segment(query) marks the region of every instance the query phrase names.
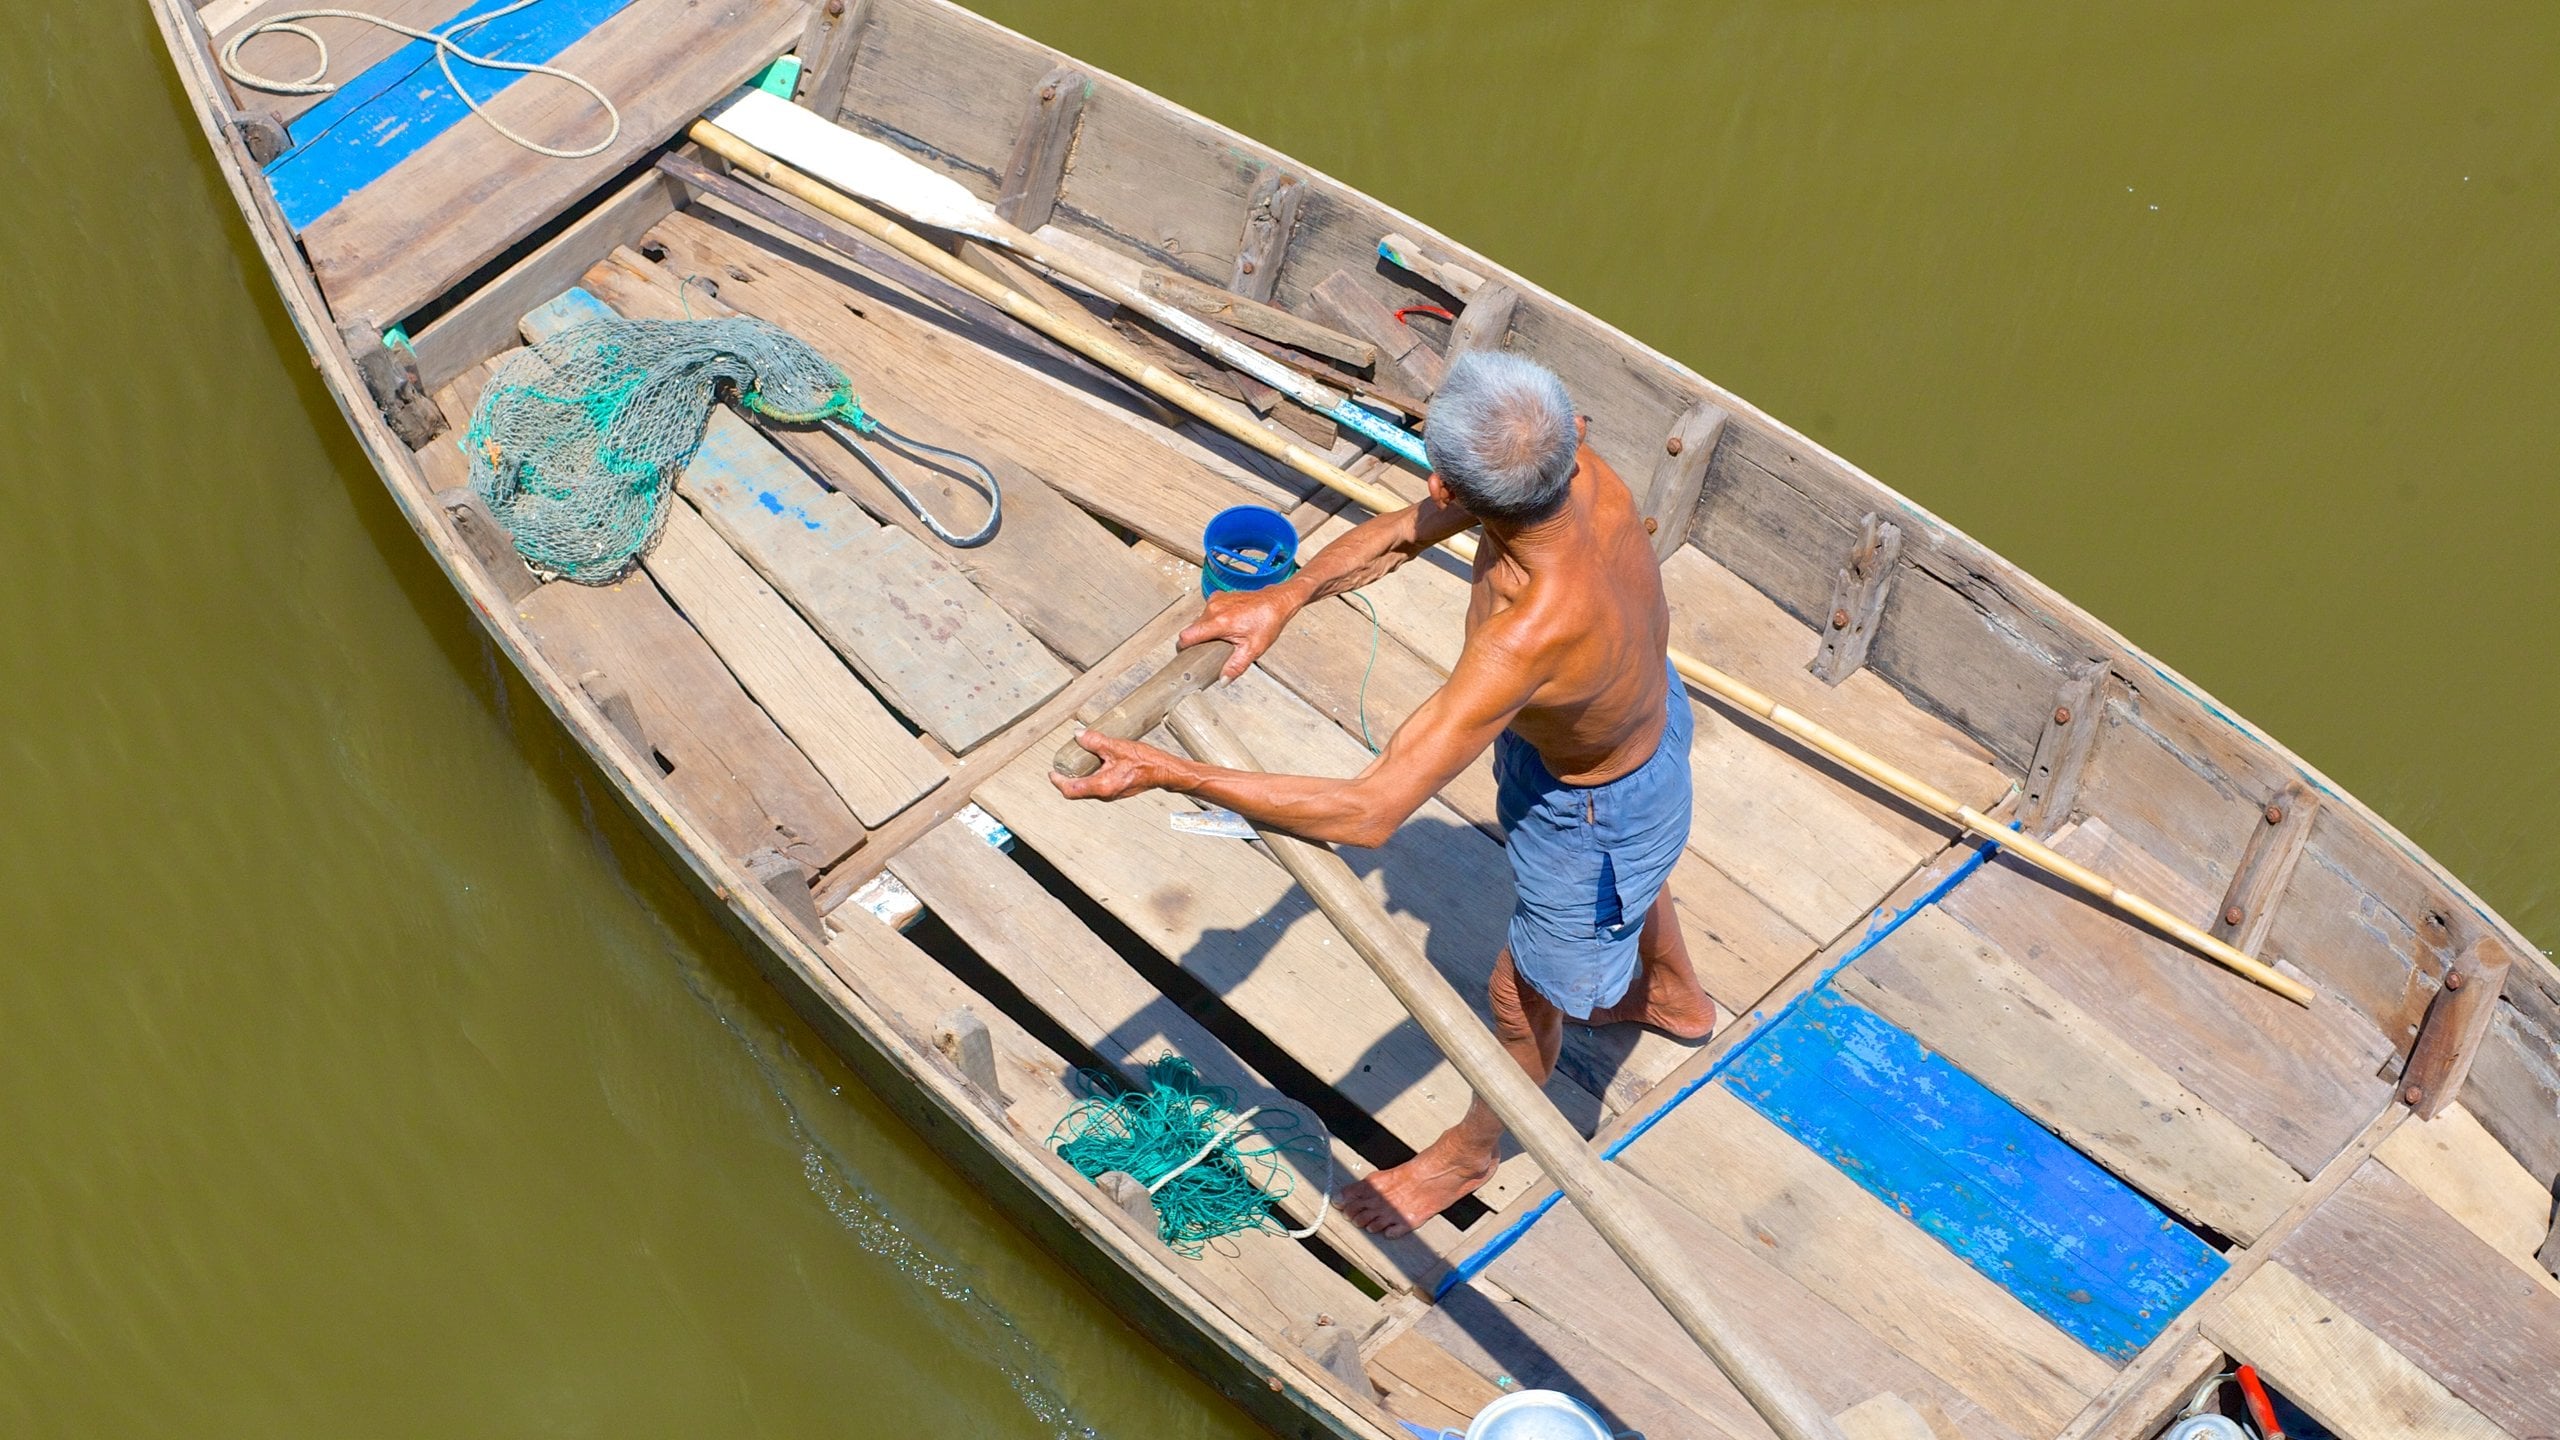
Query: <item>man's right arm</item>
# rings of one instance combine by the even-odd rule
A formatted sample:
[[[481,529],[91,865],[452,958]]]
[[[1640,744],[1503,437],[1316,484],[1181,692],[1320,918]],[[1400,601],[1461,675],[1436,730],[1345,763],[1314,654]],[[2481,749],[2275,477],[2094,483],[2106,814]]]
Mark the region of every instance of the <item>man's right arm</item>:
[[[1289,620],[1309,603],[1364,587],[1476,523],[1464,510],[1427,498],[1413,506],[1373,518],[1340,537],[1307,562],[1291,580],[1253,592],[1226,592],[1214,595],[1202,615],[1177,638],[1178,649],[1214,640],[1227,640],[1237,647],[1222,671],[1232,681],[1275,642]]]

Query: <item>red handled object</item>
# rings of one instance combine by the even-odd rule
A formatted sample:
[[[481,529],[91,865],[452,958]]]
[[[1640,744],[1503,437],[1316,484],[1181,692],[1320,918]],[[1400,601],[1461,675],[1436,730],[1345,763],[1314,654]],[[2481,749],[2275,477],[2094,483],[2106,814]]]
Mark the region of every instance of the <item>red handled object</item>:
[[[2272,1401],[2253,1366],[2242,1364],[2236,1368],[2235,1377],[2247,1408],[2265,1440],[2286,1440],[2286,1435],[2276,1417]]]
[[[1417,304],[1397,308],[1393,313],[1398,322],[1406,322],[1408,317],[1414,314],[1426,314],[1454,323],[1456,317],[1450,310],[1435,304]]]

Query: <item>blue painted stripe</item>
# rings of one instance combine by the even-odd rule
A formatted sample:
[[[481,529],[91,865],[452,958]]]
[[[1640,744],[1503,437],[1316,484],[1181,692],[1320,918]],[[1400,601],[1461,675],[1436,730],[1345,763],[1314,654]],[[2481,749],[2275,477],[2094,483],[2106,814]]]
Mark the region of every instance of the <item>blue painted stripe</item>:
[[[291,128],[292,147],[272,161],[265,171],[280,210],[297,233],[471,114],[469,108],[448,81],[428,41],[411,41],[304,113]],[[546,63],[627,6],[632,0],[541,0],[460,36],[457,43],[476,54],[521,63]],[[481,104],[525,77],[521,73],[454,62],[454,75]],[[507,0],[476,0],[457,20],[492,11]],[[584,123],[603,125],[599,111]],[[591,133],[582,129],[568,139],[574,142]]]
[[[2141,1195],[1896,1026],[1837,993],[1823,993],[1764,1033],[1720,1083],[2036,1312],[2094,1351],[2120,1361],[2131,1359],[2227,1268],[2223,1257]]]
[[[1847,966],[1862,957],[1925,908],[1934,905],[1989,862],[1999,848],[1994,840],[1977,841],[1974,853],[1902,910],[1876,918],[1856,945],[1817,977],[1813,985],[1780,1008],[1776,1021],[1764,1023],[1600,1152],[1602,1160],[1613,1160],[1692,1095],[1737,1063],[1762,1037],[1830,983]],[[1455,1263],[1433,1288],[1435,1301],[1456,1286],[1472,1280],[1512,1247],[1563,1198],[1555,1191],[1476,1250]]]

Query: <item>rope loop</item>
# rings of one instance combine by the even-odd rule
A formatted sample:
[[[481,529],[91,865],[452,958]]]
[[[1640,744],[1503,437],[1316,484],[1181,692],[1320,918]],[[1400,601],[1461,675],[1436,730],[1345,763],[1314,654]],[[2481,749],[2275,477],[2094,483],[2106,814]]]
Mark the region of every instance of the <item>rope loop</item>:
[[[619,111],[599,87],[582,77],[553,66],[495,59],[464,50],[455,37],[534,4],[539,0],[514,0],[496,9],[452,23],[442,31],[422,29],[372,13],[334,8],[295,10],[272,16],[239,32],[223,44],[215,58],[224,75],[244,87],[276,94],[321,95],[336,92],[341,84],[325,79],[332,59],[326,39],[302,21],[318,19],[342,19],[376,26],[432,45],[445,78],[470,111],[511,142],[547,158],[570,160],[587,158],[604,152],[618,140],[622,124]],[[594,145],[575,150],[550,147],[526,137],[493,117],[471,93],[452,68],[455,58],[475,67],[548,77],[571,84],[591,96],[609,119],[608,134]],[[294,35],[312,46],[316,62],[308,75],[282,80],[250,70],[239,58],[242,48],[254,39],[271,34]]]

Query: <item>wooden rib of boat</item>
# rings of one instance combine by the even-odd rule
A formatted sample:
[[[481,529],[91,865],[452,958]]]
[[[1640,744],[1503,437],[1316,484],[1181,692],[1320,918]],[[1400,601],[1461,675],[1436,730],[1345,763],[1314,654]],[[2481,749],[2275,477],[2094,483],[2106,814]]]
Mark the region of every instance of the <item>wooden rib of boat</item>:
[[[937,0],[551,0],[514,18],[516,51],[593,79],[621,108],[615,143],[583,160],[538,157],[417,84],[419,48],[325,19],[343,91],[324,100],[234,89],[214,48],[287,0],[152,0],[180,78],[294,323],[397,504],[496,642],[651,827],[753,939],[773,979],[923,1134],[1143,1328],[1278,1432],[1370,1437],[1459,1425],[1505,1384],[1565,1388],[1657,1439],[1769,1432],[1524,1156],[1453,1214],[1389,1243],[1328,1216],[1306,1242],[1253,1232],[1184,1259],[1049,1152],[1081,1065],[1134,1069],[1169,1049],[1242,1096],[1320,1118],[1342,1176],[1400,1160],[1458,1113],[1464,1086],[1262,849],[1171,829],[1187,801],[1062,802],[1044,779],[1058,742],[1162,662],[1193,611],[1203,521],[1236,502],[1283,508],[1313,548],[1355,520],[1334,497],[757,187],[688,165],[687,123],[790,50],[802,58],[798,103],[944,172],[1018,222],[1385,394],[1426,398],[1454,350],[1501,346],[1555,367],[1656,526],[1680,644],[1973,805],[1989,808],[2314,987],[2297,1008],[1959,836],[1709,698],[1697,697],[1697,825],[1673,885],[1701,975],[1738,1024],[1694,1051],[1648,1035],[1574,1030],[1550,1094],[1823,1407],[1866,1435],[2149,1437],[2202,1380],[2242,1360],[2341,1436],[2560,1434],[2560,1297],[2550,1199],[2560,1164],[2560,972],[2453,876],[2320,773],[2074,604],[1797,432],[1464,246],[1245,137]],[[834,356],[904,429],[989,457],[1006,480],[1008,519],[994,544],[953,551],[833,447],[719,416],[645,565],[600,589],[536,577],[469,491],[456,437],[494,360],[596,307],[645,317],[735,311],[778,322]],[[1422,562],[1375,586],[1378,618],[1326,601],[1218,704],[1269,767],[1342,774],[1441,680],[1459,645],[1463,576]],[[1461,990],[1480,994],[1503,917],[1489,773],[1479,764],[1355,868]],[[1121,315],[976,256],[1406,496],[1417,479]],[[596,122],[575,91],[526,81],[489,102],[496,116],[548,136]],[[449,20],[463,0],[380,0],[412,24]],[[927,499],[969,515],[967,492],[917,468]],[[896,927],[919,909],[939,921],[929,950]],[[1316,1174],[1283,1207],[1312,1220]]]

